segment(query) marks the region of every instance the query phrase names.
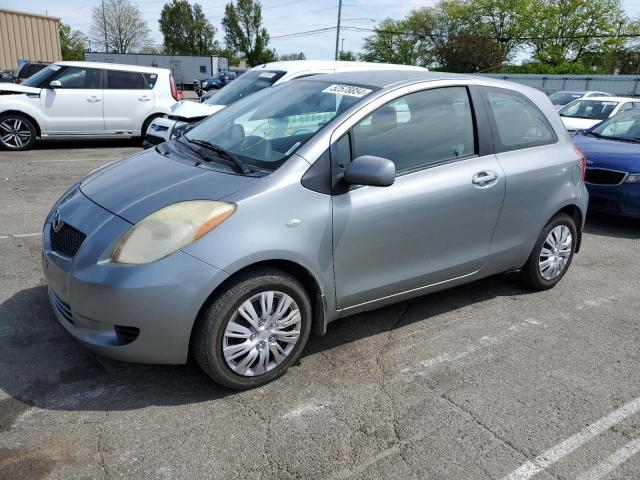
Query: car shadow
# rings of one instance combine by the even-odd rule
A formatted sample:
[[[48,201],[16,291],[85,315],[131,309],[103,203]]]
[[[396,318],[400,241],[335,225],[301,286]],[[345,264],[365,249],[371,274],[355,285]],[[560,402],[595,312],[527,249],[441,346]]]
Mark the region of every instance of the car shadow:
[[[133,410],[153,405],[183,405],[218,399],[237,393],[217,385],[206,376],[193,361],[178,366],[134,364],[107,359],[96,355],[83,348],[67,333],[54,316],[48,303],[46,288],[44,285],[20,291],[0,305],[0,389],[10,396],[0,401],[0,430],[11,425],[18,415],[31,407],[52,410],[75,411],[106,411]],[[310,339],[303,356],[310,355],[419,321],[499,296],[514,296],[529,293],[502,275],[406,302],[403,308],[392,306],[342,319],[329,325],[326,335]]]
[[[45,150],[68,149],[104,148],[142,148],[142,142],[140,138],[125,137],[127,138],[97,139],[54,139],[43,139],[39,140],[33,145],[32,150]]]
[[[636,219],[608,214],[589,210],[584,230],[585,233],[602,236],[607,236],[625,239],[640,239],[640,219]]]

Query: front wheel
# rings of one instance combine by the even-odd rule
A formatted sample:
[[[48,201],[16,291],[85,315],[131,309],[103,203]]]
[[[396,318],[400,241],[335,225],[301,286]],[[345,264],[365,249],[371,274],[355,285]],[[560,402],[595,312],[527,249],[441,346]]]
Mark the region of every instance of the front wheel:
[[[311,307],[307,293],[295,278],[277,269],[265,268],[241,275],[205,309],[196,324],[192,341],[192,348],[196,361],[211,378],[221,385],[235,389],[248,389],[263,385],[283,375],[298,358],[308,339],[311,327]]]
[[[32,121],[28,118],[19,114],[10,114],[0,115],[0,147],[6,150],[21,151],[30,149],[35,142],[37,133],[35,126]]]
[[[577,235],[577,230],[575,222],[572,217],[564,213],[559,213],[550,220],[543,230],[539,237],[527,262],[520,273],[520,280],[527,286],[537,290],[546,290],[554,287],[565,275],[572,261],[575,252]]]

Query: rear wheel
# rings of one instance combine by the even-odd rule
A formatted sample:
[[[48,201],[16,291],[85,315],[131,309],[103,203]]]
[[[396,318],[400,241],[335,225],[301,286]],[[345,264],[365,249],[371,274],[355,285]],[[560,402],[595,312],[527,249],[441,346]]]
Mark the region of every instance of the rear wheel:
[[[526,285],[537,290],[544,290],[552,288],[559,282],[566,273],[572,261],[576,246],[577,232],[575,222],[571,216],[560,212],[550,220],[541,233],[527,262],[520,273],[520,280]]]
[[[199,319],[194,331],[192,347],[195,359],[204,371],[219,384],[235,389],[247,389],[261,386],[283,375],[299,356],[307,341],[311,326],[311,306],[305,290],[295,278],[277,269],[265,268],[241,275],[219,296],[206,308]]]
[[[0,147],[6,150],[22,151],[30,149],[36,141],[37,132],[34,123],[28,118],[22,115],[9,113],[11,114],[0,115]]]

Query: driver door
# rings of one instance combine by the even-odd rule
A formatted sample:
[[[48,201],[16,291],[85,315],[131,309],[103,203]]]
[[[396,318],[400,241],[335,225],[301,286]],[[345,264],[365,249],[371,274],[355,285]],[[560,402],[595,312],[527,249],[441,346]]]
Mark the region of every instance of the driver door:
[[[82,67],[69,67],[59,72],[52,80],[60,81],[61,86],[56,88],[47,87],[43,92],[41,100],[42,108],[44,113],[47,133],[54,135],[82,135],[101,134],[104,130],[102,71],[98,69]]]

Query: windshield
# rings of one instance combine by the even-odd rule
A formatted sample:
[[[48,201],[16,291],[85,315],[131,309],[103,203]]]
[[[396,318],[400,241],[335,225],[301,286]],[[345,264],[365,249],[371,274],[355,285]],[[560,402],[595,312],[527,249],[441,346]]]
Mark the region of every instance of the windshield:
[[[41,88],[41,85],[47,81],[47,79],[54,76],[58,70],[60,70],[61,66],[53,64],[46,67],[39,71],[22,82],[22,85]]]
[[[602,120],[609,117],[618,104],[616,101],[581,100],[576,100],[566,106],[559,111],[559,114],[564,117],[582,118],[596,120]]]
[[[554,105],[565,105],[572,101],[577,99],[582,98],[583,94],[575,92],[556,92],[549,96],[549,98]]]
[[[640,110],[630,110],[617,114],[612,118],[600,124],[589,132],[599,137],[623,140],[631,140],[635,141],[640,140]]]
[[[184,141],[202,145],[206,143],[222,148],[249,166],[269,170],[275,170],[332,119],[360,101],[376,89],[369,86],[336,84],[311,78],[290,82],[259,92],[232,105],[204,120],[184,135]]]
[[[255,92],[271,86],[279,79],[287,73],[283,71],[253,70],[243,74],[243,75],[228,85],[218,91],[205,101],[206,104],[221,105],[229,105]]]

